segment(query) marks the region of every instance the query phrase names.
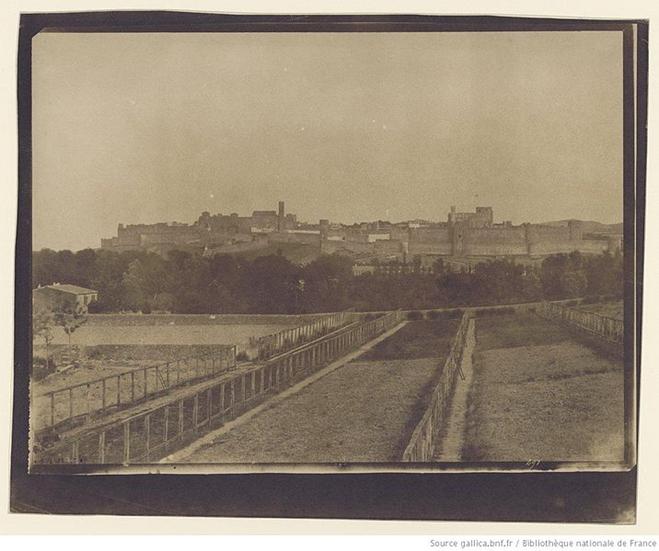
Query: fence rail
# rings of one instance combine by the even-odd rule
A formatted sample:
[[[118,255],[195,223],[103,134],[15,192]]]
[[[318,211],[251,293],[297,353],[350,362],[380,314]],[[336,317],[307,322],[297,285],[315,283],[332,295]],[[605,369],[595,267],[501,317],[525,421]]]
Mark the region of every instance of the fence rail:
[[[543,302],[536,309],[536,313],[541,316],[550,319],[558,320],[568,324],[579,328],[613,343],[622,344],[624,339],[624,321],[608,317],[592,312],[587,312],[581,311],[558,304]]]
[[[350,326],[293,350],[252,369],[210,382],[202,387],[150,410],[65,439],[48,448],[33,451],[33,464],[127,464],[151,461],[192,440],[200,433],[236,416],[252,407],[269,395],[302,380],[337,358],[397,325],[402,319],[400,312],[392,312],[378,318]]]
[[[467,312],[462,317],[452,344],[449,354],[444,363],[439,382],[433,390],[430,403],[423,417],[417,425],[403,454],[402,460],[408,462],[426,462],[432,460],[436,445],[436,437],[439,429],[446,416],[457,373],[459,372],[465,347],[469,339],[474,339],[474,321]]]
[[[250,344],[257,347],[257,357],[261,360],[266,360],[274,356],[292,349],[302,344],[313,340],[338,328],[354,320],[354,314],[344,311],[324,316],[304,325],[288,329],[283,330],[277,333],[260,337],[252,340]]]
[[[105,412],[109,409],[128,405],[147,399],[164,391],[181,385],[215,376],[236,366],[236,346],[228,345],[215,353],[207,355],[175,360],[154,366],[144,367],[73,385],[42,394],[35,398],[35,411],[47,411],[48,414],[35,418],[35,431],[55,427],[72,419],[81,417],[88,420],[93,416]]]

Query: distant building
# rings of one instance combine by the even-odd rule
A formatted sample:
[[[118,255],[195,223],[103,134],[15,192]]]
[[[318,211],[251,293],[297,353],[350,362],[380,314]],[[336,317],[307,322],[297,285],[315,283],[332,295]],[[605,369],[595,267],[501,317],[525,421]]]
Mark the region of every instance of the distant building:
[[[33,290],[33,303],[34,307],[46,308],[54,311],[69,310],[75,311],[81,313],[87,313],[89,304],[98,300],[98,291],[81,287],[75,285],[55,283],[47,286],[41,286]]]
[[[478,228],[491,227],[493,223],[493,211],[492,207],[476,207],[476,212],[456,212],[456,207],[452,205],[448,218],[449,225],[457,223],[465,223],[467,227],[474,228]]]
[[[251,249],[255,246],[251,242],[263,235],[289,232],[298,229],[297,216],[291,213],[286,214],[284,201],[279,201],[277,210],[254,210],[250,216],[240,216],[236,213],[225,215],[220,213],[212,215],[207,211],[203,212],[194,224],[169,223],[118,225],[116,237],[101,240],[101,248],[118,252],[138,250],[153,252],[164,256],[173,249],[186,250],[199,253],[210,250],[221,250],[234,247]]]
[[[294,214],[286,213],[284,201],[278,201],[277,210],[255,210],[248,216],[203,213],[194,224],[161,223],[146,225],[119,225],[116,237],[102,240],[102,248],[120,252],[126,250],[144,250],[163,255],[174,249],[184,250],[210,256],[268,249],[268,245],[293,244],[316,248],[318,253],[346,255],[360,262],[377,259],[380,263],[395,260],[404,264],[412,258],[428,258],[431,263],[438,257],[463,259],[484,258],[538,257],[575,251],[588,254],[622,250],[622,231],[615,228],[611,229],[596,227],[586,232],[582,222],[568,219],[562,223],[513,225],[511,221],[494,222],[493,207],[476,207],[474,212],[458,212],[453,205],[444,221],[433,221],[418,219],[394,223],[384,220],[358,222],[348,225],[321,219],[315,224],[300,223]]]

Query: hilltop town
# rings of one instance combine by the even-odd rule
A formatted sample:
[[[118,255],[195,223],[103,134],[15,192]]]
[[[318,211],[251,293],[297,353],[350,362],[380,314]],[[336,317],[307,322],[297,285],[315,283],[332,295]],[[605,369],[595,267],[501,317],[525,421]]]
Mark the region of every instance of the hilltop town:
[[[300,223],[295,214],[285,212],[285,202],[280,200],[277,210],[256,210],[249,216],[202,213],[194,223],[119,224],[116,237],[101,240],[101,248],[117,252],[142,250],[166,256],[171,249],[186,250],[206,255],[256,252],[285,244],[295,244],[307,247],[313,255],[338,253],[353,259],[357,269],[369,271],[371,264],[390,261],[406,264],[412,261],[429,266],[439,258],[447,259],[524,258],[542,258],[549,255],[576,251],[595,254],[605,251],[614,252],[622,247],[622,225],[608,225],[569,220],[554,223],[513,225],[510,221],[495,222],[492,207],[477,207],[474,212],[458,212],[452,206],[445,221],[414,220],[395,223],[387,221],[364,222],[347,225],[322,219],[316,224]]]

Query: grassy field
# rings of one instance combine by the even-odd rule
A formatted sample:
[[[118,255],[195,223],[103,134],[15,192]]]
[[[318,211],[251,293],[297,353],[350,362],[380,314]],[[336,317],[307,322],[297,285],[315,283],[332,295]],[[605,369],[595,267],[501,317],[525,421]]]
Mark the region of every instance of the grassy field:
[[[243,344],[248,342],[250,337],[256,337],[273,334],[289,327],[291,325],[268,324],[224,324],[220,325],[140,325],[136,326],[120,325],[99,326],[95,325],[84,325],[76,330],[71,337],[71,344],[82,346],[111,345],[202,345],[225,344]],[[53,344],[65,344],[69,341],[62,327],[55,327],[53,331],[54,337]]]
[[[559,324],[550,323],[536,315],[510,314],[504,316],[477,318],[476,326],[477,350],[487,350],[495,348],[511,348],[525,346],[534,346],[560,343],[570,338],[570,332]]]
[[[477,346],[474,356],[474,383],[470,391],[463,461],[622,461],[624,449],[623,366],[621,361],[586,346],[560,325],[528,314],[476,321]]]
[[[621,320],[624,318],[624,310],[623,301],[613,302],[581,305],[575,308],[578,310],[586,312],[592,312],[603,316]]]
[[[86,326],[155,326],[172,325],[181,326],[192,325],[196,326],[215,325],[271,325],[294,326],[303,325],[324,314],[287,315],[281,314],[138,314],[132,313],[122,314],[88,314]]]
[[[455,321],[412,321],[354,361],[325,376],[291,397],[262,412],[249,421],[220,436],[215,443],[197,452],[187,460],[191,462],[230,463],[269,463],[288,462],[303,463],[392,462],[399,461],[412,431],[428,406],[431,390],[436,383],[457,325]]]
[[[85,353],[94,352],[93,357],[85,356],[80,359],[77,367],[53,374],[41,380],[31,382],[31,420],[33,428],[40,429],[45,426],[51,414],[50,401],[38,396],[74,385],[89,383],[105,377],[115,377],[106,382],[106,402],[108,407],[117,403],[117,395],[122,396],[121,403],[127,403],[132,395],[141,397],[145,389],[145,375],[147,388],[152,392],[164,384],[158,377],[155,370],[149,370],[145,373],[141,369],[129,378],[128,373],[137,369],[152,366],[162,367],[160,374],[164,378],[167,372],[166,362],[170,362],[169,372],[172,382],[181,382],[204,375],[214,365],[218,371],[230,367],[227,362],[221,363],[219,358],[226,358],[224,347],[217,346],[101,346],[88,348]],[[93,383],[88,391],[85,387],[75,389],[71,394],[72,401],[71,410],[74,416],[86,413],[88,399],[97,406],[102,402],[102,383]],[[58,393],[54,406],[54,415],[56,423],[69,417],[69,407],[68,393]],[[211,357],[215,357],[215,365],[211,361],[195,360],[201,357]],[[127,374],[117,380],[116,375]]]
[[[33,381],[31,386],[33,426],[43,426],[43,418],[51,412],[43,410],[43,401],[34,401],[35,396],[72,385],[84,383],[138,368],[147,367],[181,359],[205,356],[218,350],[223,345],[244,345],[253,337],[271,334],[293,326],[308,322],[310,318],[291,317],[293,324],[251,323],[208,323],[194,325],[189,322],[201,319],[208,319],[208,316],[163,316],[112,315],[108,316],[90,316],[90,323],[78,328],[72,336],[71,342],[74,347],[73,358],[77,360],[77,366],[62,372],[53,373],[39,381]],[[68,356],[68,338],[61,327],[55,327],[53,333],[55,338],[49,349],[50,356],[59,368],[71,362],[65,361],[63,356]],[[74,395],[74,411],[78,411],[86,403],[87,395]],[[42,344],[36,341],[33,351],[35,357],[45,358],[45,350]],[[67,403],[56,404],[56,413],[63,415],[59,410],[68,408]],[[172,325],[163,322],[172,318],[177,321]],[[153,389],[156,380],[147,383]],[[92,394],[101,392],[94,386]],[[139,382],[135,392],[140,392]],[[128,384],[128,378],[122,384]],[[279,321],[286,318],[279,316]]]
[[[381,342],[368,352],[361,356],[360,360],[387,360],[446,357],[450,349],[451,344],[459,323],[458,320],[422,320],[409,323],[389,338]]]

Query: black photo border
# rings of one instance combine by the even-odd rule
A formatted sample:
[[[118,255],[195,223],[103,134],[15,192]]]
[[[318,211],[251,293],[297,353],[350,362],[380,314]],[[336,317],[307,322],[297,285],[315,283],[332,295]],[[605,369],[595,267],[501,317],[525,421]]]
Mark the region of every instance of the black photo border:
[[[14,396],[13,411],[10,504],[13,513],[209,516],[246,517],[564,522],[617,522],[635,512],[637,472],[636,463],[640,370],[647,121],[648,22],[644,20],[559,19],[485,16],[350,15],[278,16],[233,15],[164,11],[108,11],[94,12],[23,14],[20,19],[18,61],[19,196],[16,251]],[[620,31],[623,37],[624,135],[625,390],[626,440],[626,463],[632,467],[626,472],[432,473],[251,474],[164,475],[148,474],[71,476],[66,474],[28,474],[28,378],[31,355],[32,158],[31,153],[31,39],[39,32],[402,32],[583,31]]]

